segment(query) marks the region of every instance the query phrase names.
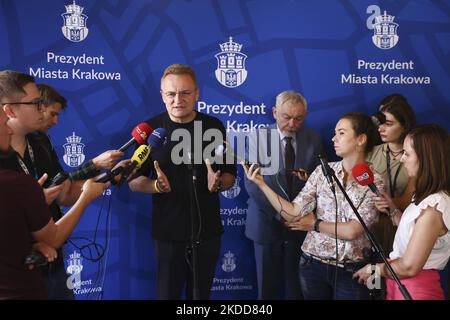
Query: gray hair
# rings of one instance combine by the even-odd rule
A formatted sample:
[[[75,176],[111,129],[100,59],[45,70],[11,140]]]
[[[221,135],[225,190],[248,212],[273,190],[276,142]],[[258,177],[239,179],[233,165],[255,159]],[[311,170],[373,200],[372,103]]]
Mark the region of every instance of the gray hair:
[[[299,93],[294,91],[284,91],[277,95],[276,100],[276,107],[278,107],[282,105],[287,102],[290,102],[294,104],[301,103],[304,107],[306,112],[307,110],[307,102],[305,98]]]

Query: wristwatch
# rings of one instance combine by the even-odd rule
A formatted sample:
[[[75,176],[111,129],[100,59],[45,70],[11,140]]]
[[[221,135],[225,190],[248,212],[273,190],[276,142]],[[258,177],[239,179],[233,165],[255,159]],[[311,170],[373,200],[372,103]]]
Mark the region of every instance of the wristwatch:
[[[324,220],[320,219],[316,219],[315,223],[314,224],[314,231],[319,232],[320,234],[319,228],[319,224]]]

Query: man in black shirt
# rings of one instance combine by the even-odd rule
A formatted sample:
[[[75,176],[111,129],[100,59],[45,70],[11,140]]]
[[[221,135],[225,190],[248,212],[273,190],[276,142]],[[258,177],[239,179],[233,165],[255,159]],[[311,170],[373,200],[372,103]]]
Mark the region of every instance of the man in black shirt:
[[[198,276],[199,294],[197,298],[208,299],[216,265],[220,250],[220,239],[223,232],[220,216],[220,205],[218,192],[228,189],[234,184],[236,173],[236,166],[232,164],[205,163],[202,155],[209,142],[202,141],[203,133],[209,129],[218,131],[222,137],[221,144],[227,138],[223,124],[216,118],[199,113],[194,109],[199,93],[194,72],[188,65],[174,64],[166,69],[161,80],[161,95],[167,111],[147,121],[152,128],[166,128],[168,136],[167,145],[159,150],[152,150],[152,160],[144,163],[136,178],[128,183],[133,191],[153,194],[153,215],[152,232],[154,240],[157,265],[157,299],[181,299],[183,290],[186,285],[186,298],[193,299],[191,246],[192,236],[198,244]],[[183,141],[189,146],[178,155],[186,160],[181,164],[175,152],[180,145],[173,134],[176,129],[178,133],[186,133],[190,138],[189,142]],[[193,176],[197,178],[193,189]],[[191,216],[195,217],[193,222]]]
[[[10,157],[0,160],[0,168],[8,169],[27,174],[33,176],[44,188],[44,195],[51,212],[54,221],[58,221],[62,216],[60,205],[69,206],[74,204],[80,196],[84,180],[75,181],[68,179],[60,185],[49,188],[52,178],[64,170],[59,163],[58,157],[47,138],[35,133],[42,129],[44,121],[45,103],[38,88],[34,82],[34,78],[28,75],[10,71],[6,71],[2,73],[5,79],[15,77],[22,80],[24,91],[26,87],[26,101],[37,102],[33,104],[8,103],[4,105],[5,112],[9,118],[9,124],[13,130],[11,145],[15,152]],[[62,247],[58,251],[58,259],[43,270],[50,299],[56,299],[61,300],[74,299],[73,292],[66,287],[67,276],[64,265]],[[4,94],[10,96],[11,92]]]
[[[38,84],[37,86],[40,92],[44,104],[44,108],[42,113],[43,119],[41,127],[39,130],[33,133],[33,137],[40,142],[47,151],[49,157],[53,159],[54,166],[61,171],[63,170],[59,163],[59,160],[55,151],[48,132],[50,128],[58,124],[59,115],[67,106],[67,100],[54,89],[50,86],[45,84]],[[83,164],[74,171],[68,172],[69,178],[72,181],[84,180],[96,176],[100,173],[100,169],[112,169],[119,159],[123,157],[124,153],[117,150],[108,150]]]
[[[47,204],[61,192],[61,186],[48,189],[45,197],[41,186],[36,182],[36,178],[42,173],[37,167],[37,163],[43,155],[37,146],[26,138],[20,139],[20,135],[13,135],[13,130],[6,124],[11,122],[11,118],[15,119],[13,127],[20,133],[39,125],[39,114],[42,107],[42,103],[33,78],[28,75],[10,71],[0,71],[0,100],[2,108],[9,114],[7,118],[4,111],[0,109],[0,201],[1,205],[0,210],[0,299],[38,299],[48,297],[40,273],[35,269],[30,271],[23,265],[26,255],[31,252],[33,241],[38,241],[48,247],[60,247],[74,229],[88,203],[101,195],[107,185],[94,183],[90,180],[83,185],[83,192],[69,212],[55,224]],[[20,153],[10,147],[10,141],[15,143],[18,147],[24,145]],[[53,256],[45,255],[50,260],[54,259],[56,252],[48,251]],[[17,118],[24,120],[21,124],[16,123]]]

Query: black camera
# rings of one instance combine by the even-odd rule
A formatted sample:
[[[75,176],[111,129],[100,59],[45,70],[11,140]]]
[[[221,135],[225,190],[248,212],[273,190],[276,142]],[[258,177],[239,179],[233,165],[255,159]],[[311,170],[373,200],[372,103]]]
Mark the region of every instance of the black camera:
[[[69,178],[69,175],[67,173],[63,172],[59,172],[52,180],[52,181],[49,187],[53,187],[59,185]]]

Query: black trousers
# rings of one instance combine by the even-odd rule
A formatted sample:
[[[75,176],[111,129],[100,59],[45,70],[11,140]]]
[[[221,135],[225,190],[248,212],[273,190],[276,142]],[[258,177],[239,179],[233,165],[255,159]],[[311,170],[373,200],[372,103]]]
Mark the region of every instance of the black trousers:
[[[189,243],[180,243],[155,240],[154,242],[157,265],[157,287],[156,289],[157,293],[156,297],[160,300],[177,300],[182,299],[184,289],[186,299],[191,300],[193,297],[193,289],[191,261],[192,256],[189,247]],[[198,259],[199,291],[200,299],[205,300],[209,299],[211,287],[216,266],[220,251],[221,238],[219,237],[200,242],[198,249]]]
[[[257,275],[258,291],[258,300],[302,300],[303,298],[300,285],[298,265],[300,260],[301,250],[301,241],[295,240],[280,240],[270,244],[260,244],[254,241],[254,249]]]

